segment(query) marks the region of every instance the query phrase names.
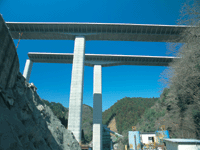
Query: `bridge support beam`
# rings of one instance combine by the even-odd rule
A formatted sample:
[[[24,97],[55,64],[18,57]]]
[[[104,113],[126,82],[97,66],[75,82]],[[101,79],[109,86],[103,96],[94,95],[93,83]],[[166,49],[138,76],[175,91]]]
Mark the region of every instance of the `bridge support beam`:
[[[81,129],[82,113],[83,95],[83,87],[84,71],[84,67],[85,49],[85,37],[83,36],[76,36],[75,39],[74,48],[73,65],[72,69],[71,86],[70,91],[69,110],[69,118],[68,129],[72,131],[75,137],[78,142],[81,142]]]
[[[26,62],[24,70],[23,75],[25,78],[27,82],[29,82],[32,68],[33,64],[33,62],[31,60],[27,59]]]
[[[102,147],[102,66],[100,65],[94,65],[94,69],[93,86],[93,150],[100,150],[104,149]]]

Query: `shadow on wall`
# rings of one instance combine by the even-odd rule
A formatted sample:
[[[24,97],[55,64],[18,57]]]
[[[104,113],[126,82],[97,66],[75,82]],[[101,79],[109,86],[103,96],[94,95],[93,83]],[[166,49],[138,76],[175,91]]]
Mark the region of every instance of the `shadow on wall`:
[[[66,129],[68,126],[68,119],[65,119],[65,117],[60,117],[58,118],[65,127]]]

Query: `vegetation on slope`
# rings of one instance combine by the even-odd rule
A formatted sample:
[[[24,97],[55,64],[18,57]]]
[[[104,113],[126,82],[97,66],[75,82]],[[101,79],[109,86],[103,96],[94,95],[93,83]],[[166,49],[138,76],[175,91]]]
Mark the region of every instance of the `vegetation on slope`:
[[[185,4],[182,10],[182,17],[179,23],[188,25],[197,26],[194,28],[190,28],[186,30],[182,33],[182,40],[184,44],[171,44],[170,50],[175,51],[175,55],[182,58],[171,63],[170,68],[166,72],[167,72],[164,77],[169,77],[168,84],[169,88],[165,89],[158,102],[152,109],[154,109],[154,118],[149,119],[150,110],[145,111],[144,115],[138,124],[138,128],[143,131],[150,131],[164,124],[169,131],[171,137],[176,138],[195,138],[200,139],[200,21],[200,2],[196,1],[191,1]],[[164,114],[164,116],[156,117],[159,113]],[[147,128],[149,124],[151,124],[151,128]]]
[[[52,109],[55,115],[59,118],[65,118],[67,113],[68,113],[68,109],[63,106],[63,105],[59,103],[51,102],[48,101],[43,99],[43,102]]]
[[[143,115],[144,111],[154,105],[158,98],[140,98],[142,97],[134,98],[126,97],[122,99],[117,101],[115,104],[105,111],[104,111],[102,116],[103,118],[103,124],[106,124],[107,126],[114,116],[116,120],[117,129],[120,134],[122,134],[123,131],[127,130],[131,130],[131,127],[136,125],[140,117]]]
[[[166,115],[167,110],[171,109],[170,108],[170,105],[167,106],[166,99],[167,94],[169,93],[169,89],[167,88],[165,88],[158,101],[150,108],[145,110],[144,114],[143,115],[139,120],[136,126],[138,131],[145,132],[154,132],[159,129],[159,128],[162,124],[157,120],[159,120],[164,116]]]
[[[82,119],[82,121],[83,136],[85,136],[82,138],[82,142],[85,143],[90,143],[88,142],[92,141],[92,137],[93,121],[93,108],[87,105],[83,104],[83,108]]]

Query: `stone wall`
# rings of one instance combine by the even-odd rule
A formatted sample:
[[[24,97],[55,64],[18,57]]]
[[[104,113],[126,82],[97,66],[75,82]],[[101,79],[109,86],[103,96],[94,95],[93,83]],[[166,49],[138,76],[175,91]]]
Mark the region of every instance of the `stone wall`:
[[[15,46],[8,29],[1,15],[0,16],[0,150],[80,150],[80,146],[73,135],[71,131],[67,130],[61,123],[58,118],[54,115],[50,108],[44,104],[39,96],[36,91],[35,87],[27,83],[22,75],[19,71],[19,62]]]

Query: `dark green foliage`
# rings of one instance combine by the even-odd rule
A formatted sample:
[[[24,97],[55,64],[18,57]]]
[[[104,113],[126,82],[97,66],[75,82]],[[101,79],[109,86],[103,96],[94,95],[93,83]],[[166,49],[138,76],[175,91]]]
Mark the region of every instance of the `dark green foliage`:
[[[92,136],[93,120],[93,108],[87,105],[83,104],[82,119],[82,127],[84,134],[84,140],[82,140],[82,143],[88,143],[92,140]]]
[[[170,89],[169,88],[165,88],[162,93],[159,99],[155,103],[155,105],[151,108],[146,109],[144,113],[140,119],[139,120],[137,126],[137,130],[141,131],[142,132],[155,132],[158,128],[158,126],[156,126],[155,122],[161,118],[161,117],[165,116],[166,112],[171,110],[171,105],[174,105],[172,104],[167,102],[166,100],[170,91]]]
[[[43,101],[46,105],[50,107],[53,112],[56,117],[57,115],[57,117],[65,127],[66,129],[68,125],[68,115],[67,115],[68,113],[68,109],[63,106],[62,104],[53,102],[48,102],[48,101],[43,99]]]
[[[166,101],[166,98],[168,94],[170,91],[170,89],[169,88],[165,88],[162,93],[158,102],[161,106],[165,106],[166,102],[165,104]]]
[[[111,119],[115,116],[116,120],[117,129],[120,134],[125,130],[131,130],[131,127],[136,125],[138,121],[141,117],[145,111],[147,109],[154,105],[157,100],[158,102],[158,98],[140,98],[142,97],[134,98],[126,97],[122,99],[117,101],[114,105],[109,108],[108,110],[104,111],[102,116],[103,118],[103,124],[104,124],[108,125]]]
[[[144,114],[142,118],[139,121],[139,126],[138,130],[144,132],[155,132],[157,130],[155,126],[156,119],[157,121],[159,118],[164,116],[166,112],[166,110],[165,109],[158,111],[154,110],[156,109],[151,108],[149,109],[147,109]]]
[[[67,129],[68,126],[68,119],[65,119],[63,116],[62,118],[58,117],[58,118],[61,122]]]
[[[48,102],[48,101],[43,99],[43,102],[52,109],[53,113],[59,118],[63,118],[67,119],[66,116],[67,112],[68,114],[68,109],[63,106],[62,104],[53,102]]]

